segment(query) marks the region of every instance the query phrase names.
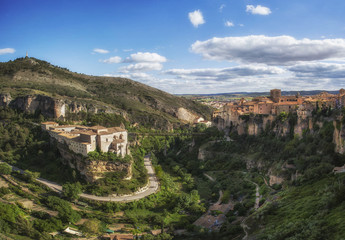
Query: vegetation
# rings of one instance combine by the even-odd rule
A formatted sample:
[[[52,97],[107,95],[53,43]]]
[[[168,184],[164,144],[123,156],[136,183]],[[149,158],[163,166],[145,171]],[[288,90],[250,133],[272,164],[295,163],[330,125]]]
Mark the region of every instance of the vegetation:
[[[71,201],[75,201],[75,200],[79,199],[79,194],[83,193],[82,192],[82,185],[78,182],[76,183],[67,183],[62,186],[63,196],[69,200]]]
[[[8,175],[9,174],[12,172],[12,169],[8,164],[4,163],[0,163],[0,174]]]
[[[336,115],[342,117],[341,112],[320,109],[314,113],[314,131],[304,131],[303,136],[294,136],[292,130],[285,136],[277,136],[271,128],[257,136],[240,135],[230,132],[231,142],[223,138],[223,133],[214,128],[182,126],[173,133],[144,127],[131,127],[131,131],[137,133],[130,136],[139,144],[131,149],[132,157],[119,158],[113,154],[95,152],[88,154],[91,160],[104,160],[125,163],[132,163],[133,178],[127,181],[123,179],[127,172],[123,171],[112,173],[92,184],[85,184],[79,174],[68,167],[61,164],[60,156],[55,146],[49,144],[49,138],[34,123],[43,117],[38,114],[27,115],[7,108],[0,108],[0,158],[9,164],[13,164],[27,170],[22,175],[15,171],[11,172],[8,165],[0,163],[0,172],[6,182],[0,189],[0,233],[15,239],[25,236],[31,239],[52,239],[48,233],[62,230],[68,226],[74,226],[88,236],[96,236],[102,234],[109,225],[116,224],[125,224],[121,231],[135,234],[144,234],[142,239],[172,239],[172,230],[183,229],[188,232],[180,239],[241,239],[245,234],[241,222],[248,225],[249,235],[258,239],[342,239],[344,235],[345,185],[345,175],[331,173],[334,166],[341,166],[345,164],[345,156],[334,152],[333,134],[334,128],[333,122],[328,120]],[[114,192],[123,194],[135,191],[147,183],[148,178],[143,159],[146,154],[150,154],[160,185],[160,192],[134,202],[125,203],[88,201],[87,204],[72,205],[71,201],[78,201],[78,195],[82,190],[97,195],[107,195]],[[234,207],[226,215],[226,220],[217,233],[192,225],[219,197],[219,190],[224,194],[220,201],[225,204],[231,201]],[[34,181],[39,176],[63,182],[63,196],[58,196]],[[87,114],[85,123],[93,121],[106,124],[128,124],[116,115],[100,114],[95,115]],[[281,113],[274,124],[296,124],[296,115]],[[284,179],[283,183],[269,186],[270,175],[278,176]],[[256,191],[257,184],[261,197],[259,209],[255,211]],[[35,207],[39,206],[41,210],[24,208],[24,201],[30,201]],[[77,75],[81,79],[69,78],[74,82],[97,81]],[[150,234],[152,229],[164,230],[157,237]],[[204,160],[198,160],[199,148],[204,152]],[[18,73],[15,67],[4,75],[9,75]],[[210,212],[215,216],[223,215],[221,211],[215,210]],[[84,115],[69,116],[71,121]],[[339,123],[334,127],[342,131],[343,126]],[[83,223],[77,223],[81,218],[86,219]],[[155,101],[147,96],[146,101]]]
[[[170,128],[171,124],[178,125],[181,123],[175,116],[176,111],[180,106],[196,113],[210,118],[212,109],[206,106],[187,99],[183,97],[177,97],[132,80],[121,78],[97,77],[84,75],[71,72],[66,69],[51,65],[47,62],[33,58],[21,58],[4,63],[0,63],[0,92],[10,93],[12,97],[38,93],[45,95],[58,97],[69,98],[74,101],[86,103],[89,108],[98,107],[104,111],[112,111],[117,113],[118,118],[116,122],[124,120],[118,113],[125,114],[132,123],[139,123],[144,126],[166,129]],[[96,119],[84,118],[86,113],[76,114],[67,114],[68,120],[86,120],[92,122],[98,121]],[[18,75],[22,76],[14,81],[11,80]]]

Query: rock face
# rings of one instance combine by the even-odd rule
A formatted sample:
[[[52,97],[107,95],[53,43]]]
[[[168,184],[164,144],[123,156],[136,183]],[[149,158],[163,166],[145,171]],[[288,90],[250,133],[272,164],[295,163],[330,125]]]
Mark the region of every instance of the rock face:
[[[131,163],[124,163],[105,161],[92,161],[86,160],[82,157],[78,155],[72,153],[67,150],[60,144],[58,148],[65,164],[68,164],[70,167],[79,171],[81,175],[85,176],[85,179],[89,182],[93,182],[105,176],[105,173],[116,172],[124,172],[125,174],[124,179],[130,179],[132,176]]]
[[[0,104],[9,106],[13,108],[19,109],[25,112],[34,113],[38,111],[44,115],[51,118],[60,118],[65,116],[65,105],[64,101],[58,99],[54,99],[50,97],[41,95],[35,95],[33,96],[30,95],[22,97],[18,97],[12,100],[10,96],[6,98],[2,97],[3,100]]]
[[[7,93],[3,94],[0,94],[0,105],[1,107],[8,106],[9,106],[10,103],[12,99],[10,94],[6,94]]]
[[[67,99],[60,99],[42,95],[30,95],[19,97],[13,99],[10,94],[0,94],[0,106],[8,106],[29,113],[34,113],[38,111],[40,113],[44,116],[49,118],[53,118],[62,119],[69,113],[87,112],[92,113],[97,113],[101,112],[110,113],[116,113],[121,115],[126,118],[126,113],[117,109],[114,109],[110,107],[89,103],[74,101]]]
[[[176,114],[177,118],[183,121],[186,121],[191,123],[194,122],[194,121],[198,116],[192,113],[186,109],[184,108],[179,108]]]
[[[345,152],[345,130],[343,127],[343,126],[342,122],[339,122],[334,120],[333,123],[334,128],[333,137],[333,142],[335,145],[335,151],[342,154]]]
[[[261,133],[269,128],[271,128],[273,132],[280,136],[284,136],[290,132],[290,126],[288,122],[279,122],[275,121],[277,116],[271,115],[234,115],[226,114],[222,117],[217,117],[214,121],[215,125],[220,129],[224,129],[229,126],[232,131],[236,131],[240,135],[244,134],[253,135],[257,135]]]
[[[281,184],[284,180],[284,178],[278,176],[270,175],[269,185],[272,186],[275,184]]]

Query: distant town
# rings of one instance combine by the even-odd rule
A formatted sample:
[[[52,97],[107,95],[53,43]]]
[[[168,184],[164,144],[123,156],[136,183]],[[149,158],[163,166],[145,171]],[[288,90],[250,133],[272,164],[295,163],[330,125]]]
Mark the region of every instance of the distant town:
[[[255,97],[251,100],[247,100],[243,98],[239,100],[231,102],[225,103],[220,109],[215,111],[213,115],[214,118],[221,115],[225,113],[235,115],[242,115],[251,113],[256,114],[278,115],[282,112],[296,112],[297,110],[302,108],[309,112],[313,110],[318,107],[321,108],[329,107],[334,108],[339,108],[345,105],[345,89],[340,89],[338,94],[331,94],[326,92],[322,92],[316,95],[308,96],[301,96],[298,92],[296,95],[288,96],[282,96],[280,89],[272,89],[270,92],[270,96],[264,97]]]

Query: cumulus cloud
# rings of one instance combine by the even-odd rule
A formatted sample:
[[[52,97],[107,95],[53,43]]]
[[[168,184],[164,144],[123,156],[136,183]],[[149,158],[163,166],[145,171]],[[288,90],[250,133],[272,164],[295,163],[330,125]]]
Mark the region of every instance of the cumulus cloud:
[[[340,79],[340,78],[345,80],[345,64],[334,63],[314,62],[310,62],[312,63],[307,63],[299,64],[289,67],[288,70],[296,74],[296,77],[313,78],[329,78],[329,79],[333,78]]]
[[[234,25],[234,23],[230,21],[226,21],[225,24],[225,26],[229,27],[233,27]]]
[[[214,38],[204,41],[196,41],[191,47],[191,51],[195,53],[200,54],[206,59],[215,60],[238,61],[250,63],[262,63],[270,65],[291,65],[301,61],[312,61],[330,59],[345,58],[345,39],[330,39],[314,40],[306,39],[298,40],[290,36],[285,36],[269,37],[261,35],[250,35],[252,36],[236,37]]]
[[[96,48],[94,50],[93,48],[93,53],[96,53],[105,54],[109,53],[109,51],[104,49]]]
[[[284,69],[277,67],[270,66],[248,65],[242,65],[244,66],[239,66],[224,68],[215,68],[193,69],[171,69],[164,72],[166,74],[170,75],[174,75],[180,78],[187,78],[203,80],[212,80],[219,81],[238,78],[240,77],[273,75],[285,73]]]
[[[9,54],[16,52],[15,51],[15,49],[11,48],[2,48],[4,49],[0,49],[0,55]]]
[[[200,25],[205,23],[205,21],[203,17],[202,12],[200,10],[196,10],[193,12],[191,12],[187,15],[189,16],[189,20],[190,20],[194,27],[198,27]]]
[[[144,52],[137,52],[139,53],[132,54],[123,61],[128,63],[135,62],[141,63],[144,62],[151,62],[162,63],[167,61],[167,59],[165,57],[160,55],[156,53]]]
[[[121,74],[105,74],[102,76],[113,77],[117,77],[128,78],[134,80],[144,81],[148,81],[154,78],[152,75],[145,73],[140,73],[141,72],[137,73]]]
[[[162,69],[163,67],[161,63],[155,62],[143,62],[141,63],[131,64],[127,66],[121,67],[119,70],[124,73],[135,72],[139,72],[152,71],[156,70],[157,71]]]
[[[121,61],[121,57],[117,56],[113,56],[115,57],[111,57],[107,59],[103,60],[102,61],[102,62],[107,63],[120,63]]]
[[[246,12],[248,12],[252,14],[259,15],[267,15],[271,14],[271,10],[267,7],[261,6],[262,5],[257,5],[256,7],[253,5],[247,5],[246,8]]]

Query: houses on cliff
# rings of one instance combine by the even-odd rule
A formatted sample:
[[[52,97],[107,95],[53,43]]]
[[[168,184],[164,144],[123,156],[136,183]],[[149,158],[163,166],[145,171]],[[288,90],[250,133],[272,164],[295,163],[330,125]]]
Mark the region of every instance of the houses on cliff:
[[[113,152],[120,156],[124,157],[127,154],[129,154],[128,143],[128,134],[126,130],[119,127],[108,128],[101,126],[96,126],[90,127],[75,125],[63,125],[59,126],[59,124],[55,122],[43,122],[41,125],[42,129],[48,131],[49,135],[53,138],[58,142],[62,144],[66,144],[70,150],[75,153],[87,156],[89,152],[94,151],[98,148],[100,150],[104,152]]]
[[[253,98],[251,101],[247,101],[243,98],[239,101],[226,104],[220,111],[214,111],[213,118],[222,117],[225,115],[231,115],[236,116],[250,114],[277,115],[283,112],[289,113],[290,112],[295,112],[299,109],[303,109],[310,112],[318,107],[321,108],[329,107],[333,108],[337,108],[345,105],[345,90],[341,88],[338,95],[330,94],[326,92],[323,92],[317,95],[304,97],[298,94],[291,96],[281,96],[281,89],[274,89],[270,91],[270,96],[266,97],[259,97]]]

